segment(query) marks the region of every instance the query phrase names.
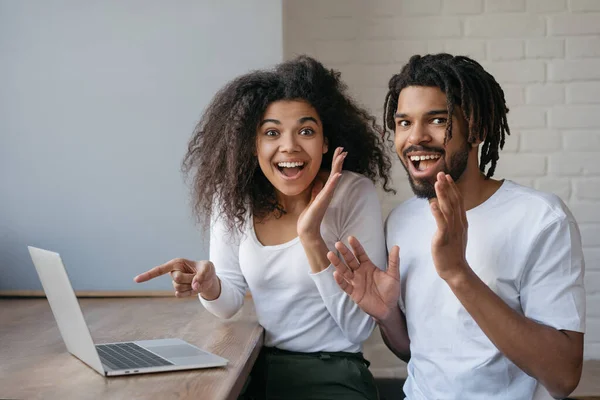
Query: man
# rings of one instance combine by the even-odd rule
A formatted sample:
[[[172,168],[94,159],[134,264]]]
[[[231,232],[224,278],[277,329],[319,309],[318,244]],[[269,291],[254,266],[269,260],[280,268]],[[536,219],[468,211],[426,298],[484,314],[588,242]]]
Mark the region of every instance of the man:
[[[395,131],[395,147],[416,196],[393,210],[385,225],[390,264],[385,272],[375,267],[356,239],[350,239],[351,251],[339,242],[335,246],[344,259],[344,263],[331,251],[327,256],[336,269],[335,278],[339,285],[364,311],[376,318],[386,345],[399,357],[408,362],[408,377],[403,389],[408,399],[532,399],[540,384],[555,398],[567,397],[575,388],[581,377],[585,307],[583,282],[584,264],[580,234],[573,216],[557,196],[540,192],[506,180],[491,179],[508,131],[504,94],[497,82],[476,62],[468,58],[439,54],[413,57],[400,73],[391,78],[385,103],[384,124]]]

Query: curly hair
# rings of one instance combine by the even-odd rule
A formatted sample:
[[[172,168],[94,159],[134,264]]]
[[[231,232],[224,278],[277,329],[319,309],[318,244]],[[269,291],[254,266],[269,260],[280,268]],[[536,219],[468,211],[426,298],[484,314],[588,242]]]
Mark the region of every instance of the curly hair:
[[[456,104],[462,108],[463,115],[468,124],[468,133],[467,142],[472,143],[478,140],[483,141],[479,167],[488,179],[493,176],[499,156],[499,150],[503,148],[505,142],[505,138],[510,132],[507,121],[507,114],[509,110],[506,105],[503,91],[492,75],[485,71],[479,63],[467,57],[442,53],[422,56],[418,55],[412,56],[400,73],[393,76],[388,83],[389,90],[385,99],[383,120],[386,127],[391,130],[395,129],[394,117],[397,108],[400,91],[408,86],[424,86],[437,87],[446,94],[448,115],[452,115]],[[445,143],[452,138],[452,124],[451,119],[447,125]],[[491,164],[487,174],[485,170],[487,164]]]
[[[230,230],[243,229],[248,213],[261,218],[272,213],[280,217],[285,211],[278,202],[274,188],[261,171],[256,155],[256,138],[258,124],[269,104],[281,100],[302,100],[310,104],[317,112],[322,122],[324,136],[328,143],[329,150],[323,157],[321,169],[330,169],[334,150],[341,145],[349,153],[342,168],[365,175],[375,183],[382,181],[384,190],[391,193],[389,172],[392,165],[385,144],[385,130],[377,124],[375,118],[353,101],[346,92],[348,87],[340,80],[340,73],[326,68],[319,62],[307,56],[301,56],[296,59],[279,64],[274,69],[255,71],[236,78],[218,92],[203,114],[188,145],[188,150],[183,161],[183,172],[192,176],[194,211],[200,222],[206,224],[215,212],[225,221]],[[215,204],[219,204],[218,209],[213,209]]]

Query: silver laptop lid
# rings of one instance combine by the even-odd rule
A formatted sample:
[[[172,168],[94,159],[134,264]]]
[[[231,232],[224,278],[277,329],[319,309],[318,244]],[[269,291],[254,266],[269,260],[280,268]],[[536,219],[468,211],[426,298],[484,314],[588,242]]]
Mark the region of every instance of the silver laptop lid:
[[[50,251],[28,246],[29,252],[36,269],[55,318],[61,335],[69,352],[103,375],[105,373],[80,307],[59,254]]]

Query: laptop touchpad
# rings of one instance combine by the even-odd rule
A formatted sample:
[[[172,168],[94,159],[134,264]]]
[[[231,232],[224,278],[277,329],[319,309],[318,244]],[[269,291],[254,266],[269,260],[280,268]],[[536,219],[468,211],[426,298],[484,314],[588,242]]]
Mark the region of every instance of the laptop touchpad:
[[[182,357],[192,357],[197,356],[206,355],[207,353],[192,346],[183,344],[181,345],[150,346],[147,346],[147,349],[163,357],[168,359]]]

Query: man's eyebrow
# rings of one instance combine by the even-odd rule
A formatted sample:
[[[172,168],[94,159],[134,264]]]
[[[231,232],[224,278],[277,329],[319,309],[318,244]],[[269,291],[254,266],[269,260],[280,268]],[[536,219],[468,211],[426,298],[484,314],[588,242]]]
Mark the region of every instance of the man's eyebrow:
[[[436,115],[443,114],[447,115],[448,114],[448,110],[446,109],[440,109],[438,110],[432,110],[427,112],[426,115],[431,116]]]
[[[319,125],[318,121],[313,117],[309,116],[306,116],[301,118],[297,121],[301,124],[304,123],[308,121],[311,121],[318,125]]]
[[[281,125],[281,122],[279,120],[273,119],[263,119],[259,125],[260,126],[261,126],[267,123],[273,123],[277,125]]]
[[[441,109],[437,110],[431,110],[425,113],[425,115],[429,116],[438,115],[444,114],[442,115],[447,115],[448,113],[447,109]],[[395,116],[395,118],[404,118],[408,117],[408,114],[402,113],[396,113]]]

